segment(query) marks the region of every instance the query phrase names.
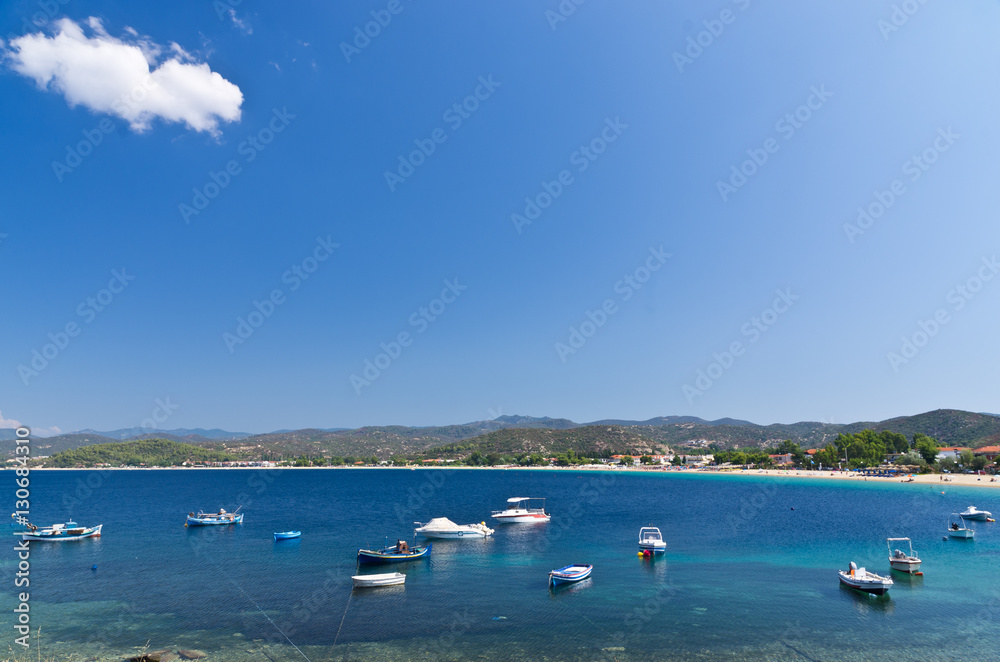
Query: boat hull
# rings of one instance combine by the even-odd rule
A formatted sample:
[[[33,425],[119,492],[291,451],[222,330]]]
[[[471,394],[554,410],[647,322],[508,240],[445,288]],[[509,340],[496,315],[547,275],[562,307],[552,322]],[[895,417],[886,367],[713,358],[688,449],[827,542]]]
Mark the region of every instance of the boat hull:
[[[988,511],[977,511],[970,513],[967,511],[959,514],[960,516],[966,520],[981,521],[987,521],[992,515],[992,513]]]
[[[974,537],[975,531],[971,529],[961,529],[959,530],[949,530],[949,536],[953,538],[962,539],[973,539]]]
[[[920,569],[922,561],[918,560],[907,560],[895,559],[890,557],[889,561],[891,569],[912,574],[916,572]]]
[[[410,561],[422,558],[428,554],[433,546],[429,544],[425,547],[417,547],[413,548],[412,553],[406,553],[402,554],[383,550],[369,550],[359,549],[357,559],[359,564],[371,564],[394,563]]]
[[[857,590],[881,596],[886,594],[892,586],[892,580],[865,580],[851,577],[841,571],[839,574],[841,584]]]
[[[441,539],[455,539],[484,538],[489,534],[479,531],[425,531],[415,530],[418,534],[426,538]]]
[[[274,540],[277,541],[283,540],[296,539],[301,537],[301,531],[291,531],[289,532],[278,532],[274,533]]]
[[[39,532],[31,533],[20,533],[22,540],[31,541],[49,541],[56,542],[80,540],[100,537],[103,524],[91,528],[83,527],[79,529],[64,529],[57,533],[43,533]],[[72,533],[78,531],[80,533]]]
[[[186,523],[188,527],[199,526],[206,526],[229,525],[242,523],[243,519],[242,513],[231,518],[209,517],[188,517]]]
[[[666,551],[666,543],[661,541],[657,543],[645,542],[639,541],[639,550],[647,550],[651,551],[655,553],[662,553]]]
[[[549,582],[550,586],[556,586],[562,584],[579,582],[589,577],[594,566],[577,564],[573,566],[567,566],[558,570],[554,570],[549,573]]]
[[[372,588],[386,586],[401,585],[405,583],[406,574],[398,573],[384,573],[382,574],[376,574],[352,576],[353,584],[355,588]]]
[[[499,513],[490,517],[500,523],[542,523],[549,522],[551,518],[550,514],[535,513],[527,514],[523,513],[515,514],[509,514]]]

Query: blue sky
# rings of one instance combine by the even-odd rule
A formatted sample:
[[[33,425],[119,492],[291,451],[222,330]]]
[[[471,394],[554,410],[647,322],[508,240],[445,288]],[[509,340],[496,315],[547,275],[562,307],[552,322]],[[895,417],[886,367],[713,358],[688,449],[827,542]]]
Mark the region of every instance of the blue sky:
[[[514,413],[588,420],[682,414],[771,422],[876,420],[943,407],[995,412],[1000,287],[997,212],[1000,6],[993,2],[843,2],[825,6],[750,1],[477,3],[468,7],[406,0],[350,3],[68,2],[6,2],[2,8],[0,239],[6,319],[0,327],[0,422],[43,431],[131,427],[153,418],[159,427],[213,427],[254,432],[280,428],[450,424]]]

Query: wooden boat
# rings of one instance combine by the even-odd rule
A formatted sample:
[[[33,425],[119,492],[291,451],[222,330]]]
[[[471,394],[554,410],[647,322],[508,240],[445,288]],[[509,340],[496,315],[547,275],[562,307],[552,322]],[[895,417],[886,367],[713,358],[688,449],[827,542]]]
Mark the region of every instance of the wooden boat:
[[[841,583],[852,588],[877,595],[885,595],[893,584],[893,580],[889,577],[885,577],[869,572],[864,568],[860,568],[852,561],[850,563],[848,571],[838,571]]]
[[[405,541],[399,540],[396,545],[388,546],[378,550],[359,549],[357,559],[358,564],[370,564],[402,562],[423,558],[431,552],[432,543],[422,547],[418,546],[410,547]]]
[[[294,539],[301,537],[301,531],[288,531],[284,532],[274,532],[274,540],[277,541],[283,540]]]
[[[476,524],[458,525],[447,518],[433,518],[426,524],[414,523],[420,525],[414,532],[419,535],[429,538],[451,539],[472,538],[484,538],[493,534],[494,530],[486,526],[484,522]]]
[[[974,539],[975,531],[967,525],[965,518],[957,513],[953,513],[952,517],[949,521],[948,536],[960,539]],[[957,522],[955,518],[959,518]]]
[[[193,512],[189,513],[185,526],[231,525],[243,522],[243,514],[238,512],[228,513],[223,508],[217,513],[205,513],[200,510],[196,516]]]
[[[386,573],[382,574],[373,574],[352,576],[353,584],[355,588],[363,588],[400,585],[405,583],[406,574],[398,573]]]
[[[492,512],[491,517],[499,523],[541,523],[550,521],[551,515],[545,511],[544,506],[545,498],[517,497],[507,499],[508,506],[505,510]],[[532,502],[541,502],[540,505],[533,506]]]
[[[662,537],[660,530],[655,527],[650,526],[648,527],[641,527],[639,535],[639,550],[649,550],[654,553],[664,553],[666,550],[666,544]]]
[[[103,524],[92,527],[81,527],[77,523],[71,521],[54,525],[40,528],[28,523],[26,525],[26,530],[14,532],[14,535],[20,535],[22,540],[35,541],[69,541],[100,537]]]
[[[590,576],[593,566],[586,564],[572,564],[559,569],[549,572],[549,585],[554,586],[565,583],[578,582]]]
[[[917,574],[922,575],[923,573],[919,571],[922,561],[917,556],[912,547],[912,543],[910,538],[888,538],[887,543],[889,551],[889,561],[891,569],[912,574]],[[893,542],[901,542],[905,541],[909,547],[908,553],[900,549],[893,550]]]

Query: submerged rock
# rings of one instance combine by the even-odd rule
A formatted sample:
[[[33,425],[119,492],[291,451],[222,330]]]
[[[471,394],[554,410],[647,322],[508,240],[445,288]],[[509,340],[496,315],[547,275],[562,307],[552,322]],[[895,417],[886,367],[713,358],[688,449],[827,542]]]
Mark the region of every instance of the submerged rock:
[[[199,659],[207,657],[207,656],[204,652],[197,650],[179,650],[178,653],[182,659],[189,660]]]

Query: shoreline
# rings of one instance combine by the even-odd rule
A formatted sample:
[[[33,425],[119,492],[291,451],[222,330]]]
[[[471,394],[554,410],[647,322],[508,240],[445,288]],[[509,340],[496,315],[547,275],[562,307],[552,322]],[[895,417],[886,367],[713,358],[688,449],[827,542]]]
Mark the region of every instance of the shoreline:
[[[112,467],[90,468],[40,467],[29,469],[33,471],[177,471],[200,470],[367,470],[386,469],[404,471],[457,470],[504,471],[510,470],[525,471],[594,471],[636,474],[721,476],[767,476],[793,479],[802,478],[864,482],[897,483],[910,483],[916,485],[939,485],[1000,488],[1000,479],[990,482],[996,476],[969,474],[917,474],[894,477],[875,477],[858,475],[854,472],[832,472],[815,470],[793,469],[714,470],[708,469],[683,469],[660,467],[645,467],[613,468],[595,465],[581,465],[564,467],[550,466],[546,467],[496,466],[481,467],[459,466],[433,466],[411,467],[379,466],[351,467],[345,466],[323,467]],[[15,467],[4,467],[11,470]]]

